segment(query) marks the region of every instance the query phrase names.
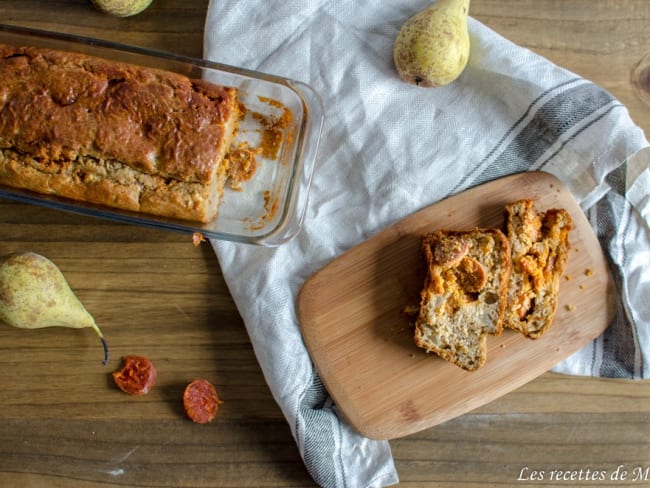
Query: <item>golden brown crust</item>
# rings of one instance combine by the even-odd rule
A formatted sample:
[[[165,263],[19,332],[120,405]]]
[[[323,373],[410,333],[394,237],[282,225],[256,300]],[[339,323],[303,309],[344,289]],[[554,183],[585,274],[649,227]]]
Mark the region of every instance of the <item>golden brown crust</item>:
[[[509,204],[505,207],[508,237],[512,251],[512,270],[509,281],[508,304],[505,319],[505,326],[517,331],[532,339],[536,339],[542,336],[552,323],[557,306],[560,278],[566,266],[570,247],[569,234],[573,226],[571,218],[565,209],[550,209],[543,213],[535,211],[533,200],[523,199]]]
[[[109,61],[80,54],[37,48],[0,45],[0,183],[126,209],[203,221],[214,219],[225,176],[223,161],[237,127],[239,108],[236,89],[217,86],[170,72]]]
[[[440,230],[423,236],[422,244],[428,272],[421,294],[420,310],[416,321],[414,340],[417,346],[434,353],[448,361],[470,371],[480,368],[485,363],[487,351],[486,340],[488,334],[501,334],[506,299],[507,283],[510,267],[510,248],[505,236],[499,229],[477,229],[472,231]]]

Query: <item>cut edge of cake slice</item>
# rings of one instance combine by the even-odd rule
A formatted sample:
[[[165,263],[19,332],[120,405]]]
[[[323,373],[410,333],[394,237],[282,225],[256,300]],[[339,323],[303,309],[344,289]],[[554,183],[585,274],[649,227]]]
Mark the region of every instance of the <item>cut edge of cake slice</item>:
[[[509,244],[505,235],[499,229],[476,229],[468,231],[439,230],[422,236],[422,247],[427,267],[427,276],[420,295],[420,306],[415,325],[414,338],[416,345],[468,371],[473,371],[483,366],[487,358],[487,334],[499,335],[502,331],[508,280],[511,265]]]

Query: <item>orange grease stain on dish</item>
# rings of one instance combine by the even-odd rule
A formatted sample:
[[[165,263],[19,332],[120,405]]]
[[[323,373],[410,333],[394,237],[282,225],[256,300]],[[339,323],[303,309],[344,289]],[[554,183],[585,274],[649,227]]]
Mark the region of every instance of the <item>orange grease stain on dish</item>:
[[[293,140],[293,131],[289,130],[293,124],[293,116],[291,111],[278,101],[259,96],[259,100],[282,111],[279,117],[271,117],[258,113],[252,113],[253,117],[258,120],[264,129],[261,134],[262,141],[260,146],[263,156],[270,159],[276,159],[283,142],[283,140],[289,145]]]
[[[264,197],[265,205],[264,203],[265,213],[265,218],[271,221],[277,212],[278,208],[278,197],[272,198],[271,192],[267,190],[264,193]]]
[[[279,116],[272,116],[250,111],[244,105],[240,105],[240,110],[243,119],[248,111],[260,125],[260,147],[253,147],[247,142],[241,142],[232,146],[227,156],[228,162],[228,174],[229,186],[235,190],[242,190],[242,183],[251,179],[254,175],[258,165],[257,158],[260,154],[264,158],[271,160],[276,160],[284,141],[288,144],[292,142],[294,135],[291,129],[293,124],[293,116],[290,110],[278,101],[263,97],[258,97],[260,101],[283,111]]]
[[[244,141],[231,149],[227,157],[228,161],[228,172],[229,186],[234,190],[242,190],[242,183],[251,179],[255,173],[257,166],[257,160],[256,156],[262,152],[262,148],[254,148]]]
[[[279,205],[277,195],[274,197],[271,191],[266,190],[263,192],[264,204],[264,213],[256,220],[250,222],[250,230],[255,231],[264,228],[267,222],[271,221],[277,213]]]
[[[264,97],[257,97],[260,101],[279,110],[279,115],[270,115],[249,111],[246,107],[242,107],[242,113],[248,112],[252,118],[258,122],[261,127],[258,131],[260,135],[260,142],[258,147],[253,147],[245,142],[231,148],[228,158],[229,162],[228,176],[230,181],[230,188],[237,190],[242,190],[242,183],[252,178],[258,166],[258,156],[271,160],[277,160],[283,144],[291,144],[295,136],[293,128],[294,122],[292,112],[279,101]],[[279,205],[279,196],[266,189],[263,193],[264,205],[264,212],[259,218],[245,218],[252,231],[262,230],[276,216]],[[288,162],[281,160],[282,165]]]

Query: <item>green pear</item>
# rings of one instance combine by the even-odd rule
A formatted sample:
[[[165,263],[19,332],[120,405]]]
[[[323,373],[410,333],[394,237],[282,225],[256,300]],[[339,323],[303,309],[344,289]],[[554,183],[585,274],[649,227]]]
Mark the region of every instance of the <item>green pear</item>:
[[[446,85],[455,80],[464,70],[469,59],[470,43],[468,32],[468,20],[470,0],[439,0],[426,9],[411,17],[401,28],[395,40],[393,54],[394,62],[400,77],[409,83],[425,87],[436,87]]]
[[[108,348],[102,332],[91,315],[84,307],[73,292],[61,271],[53,262],[41,255],[31,252],[9,254],[0,258],[0,320],[11,326],[26,329],[32,329],[59,326],[73,328],[93,328],[99,336],[104,350],[104,365],[108,360]]]

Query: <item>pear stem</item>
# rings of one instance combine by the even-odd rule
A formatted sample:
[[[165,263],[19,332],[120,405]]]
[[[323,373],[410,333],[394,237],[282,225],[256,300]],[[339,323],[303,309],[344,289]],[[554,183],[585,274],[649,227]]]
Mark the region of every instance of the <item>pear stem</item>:
[[[108,345],[101,330],[93,320],[91,324],[92,328],[95,330],[99,337],[101,341],[104,352],[104,358],[102,362],[103,365],[106,365],[108,362],[109,354]]]
[[[104,358],[102,362],[103,365],[107,365],[109,357],[109,354],[108,345],[104,337],[100,337],[100,338],[104,352]]]

